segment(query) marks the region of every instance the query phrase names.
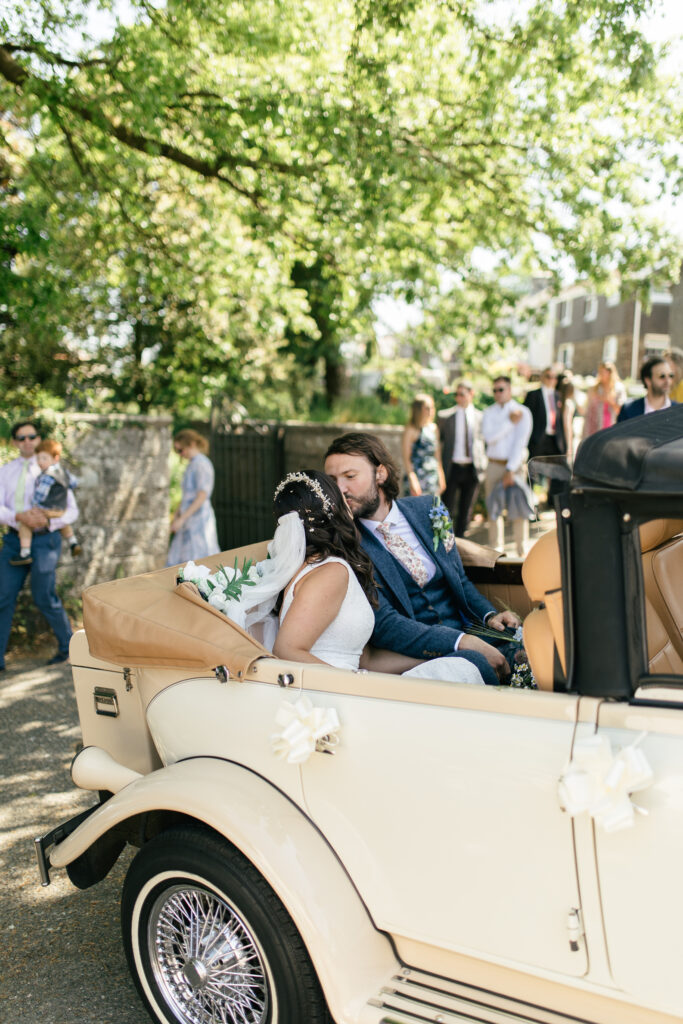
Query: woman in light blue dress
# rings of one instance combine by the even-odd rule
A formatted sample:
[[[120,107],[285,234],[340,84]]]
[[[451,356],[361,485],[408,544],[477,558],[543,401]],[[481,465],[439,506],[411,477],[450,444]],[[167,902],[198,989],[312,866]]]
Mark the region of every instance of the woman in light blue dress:
[[[168,553],[167,566],[196,560],[219,552],[215,515],[210,500],[214,484],[214,471],[212,463],[207,456],[208,444],[205,438],[194,430],[186,429],[176,434],[173,441],[175,452],[189,461],[182,480],[182,495],[180,507],[176,512],[171,523],[170,530],[174,534]]]

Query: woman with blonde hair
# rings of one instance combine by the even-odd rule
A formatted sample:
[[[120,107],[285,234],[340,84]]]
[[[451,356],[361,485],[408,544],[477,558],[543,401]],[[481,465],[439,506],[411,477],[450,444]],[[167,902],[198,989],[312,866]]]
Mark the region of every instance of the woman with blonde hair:
[[[440,447],[437,428],[434,421],[435,413],[435,405],[431,394],[421,393],[416,395],[412,403],[410,421],[405,427],[402,439],[402,453],[405,470],[405,484],[408,495],[415,496],[426,494],[441,494],[447,487],[441,462]]]
[[[620,380],[615,364],[610,361],[604,361],[599,364],[596,384],[588,393],[584,420],[583,439],[602,429],[612,426],[616,421],[620,410],[626,399],[626,395],[624,387]]]
[[[214,468],[208,456],[208,443],[202,435],[191,429],[183,429],[174,436],[173,443],[175,452],[188,462],[181,484],[182,494],[180,506],[173,517],[170,528],[173,538],[169,549],[167,561],[168,566],[205,557],[219,552],[215,514],[210,501],[214,485]]]

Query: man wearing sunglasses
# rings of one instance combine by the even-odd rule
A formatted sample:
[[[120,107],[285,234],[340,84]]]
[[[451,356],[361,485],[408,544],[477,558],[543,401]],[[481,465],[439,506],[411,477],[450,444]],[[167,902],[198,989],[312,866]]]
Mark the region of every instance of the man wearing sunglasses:
[[[78,511],[71,489],[67,493],[67,506],[63,517],[49,519],[42,510],[32,507],[35,482],[41,471],[35,458],[35,450],[41,439],[36,425],[29,420],[14,425],[11,432],[12,443],[19,450],[19,457],[0,468],[0,524],[7,527],[0,553],[0,671],[4,670],[4,660],[17,598],[29,572],[33,599],[55,634],[58,646],[58,652],[47,664],[56,664],[67,660],[72,629],[65,611],[56,591],[56,570],[61,550],[60,527],[77,520]],[[31,527],[33,535],[31,550],[32,561],[30,565],[12,565],[19,559],[20,549],[17,525],[22,522]]]
[[[660,356],[652,356],[642,366],[640,372],[641,381],[646,389],[646,395],[625,403],[622,407],[618,416],[618,422],[628,419],[666,409],[679,403],[671,401],[670,395],[673,385],[675,376],[673,366],[665,359]]]

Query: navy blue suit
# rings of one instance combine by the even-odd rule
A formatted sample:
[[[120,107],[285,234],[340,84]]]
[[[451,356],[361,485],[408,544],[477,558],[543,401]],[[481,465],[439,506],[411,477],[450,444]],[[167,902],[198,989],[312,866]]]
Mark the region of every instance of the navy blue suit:
[[[622,422],[628,419],[637,417],[645,414],[645,398],[644,396],[625,403],[622,407],[617,418],[617,422]],[[680,404],[672,400],[671,405],[674,406]]]
[[[431,495],[398,499],[397,504],[420,542],[436,564],[442,596],[440,606],[434,608],[430,605],[433,623],[418,620],[416,606],[422,597],[419,589],[409,575],[378,539],[360,523],[361,545],[372,560],[378,588],[379,605],[375,613],[375,627],[371,640],[374,646],[399,652],[423,661],[442,656],[459,655],[476,664],[487,682],[499,682],[482,653],[470,651],[455,652],[454,646],[459,634],[474,620],[482,621],[486,615],[497,611],[467,578],[456,545],[447,553],[441,541],[434,553],[432,527],[428,514],[433,502]]]

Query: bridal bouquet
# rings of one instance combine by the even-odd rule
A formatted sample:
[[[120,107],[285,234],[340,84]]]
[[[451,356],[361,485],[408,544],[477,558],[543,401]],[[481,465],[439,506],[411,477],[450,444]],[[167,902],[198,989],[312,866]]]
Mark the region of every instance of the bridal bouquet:
[[[263,563],[255,563],[250,560],[245,560],[240,570],[236,558],[233,568],[219,566],[213,574],[207,566],[196,565],[192,560],[180,569],[178,575],[178,582],[193,582],[201,595],[210,605],[229,617],[234,617],[231,613],[242,597],[243,587],[254,587],[264,575]]]

